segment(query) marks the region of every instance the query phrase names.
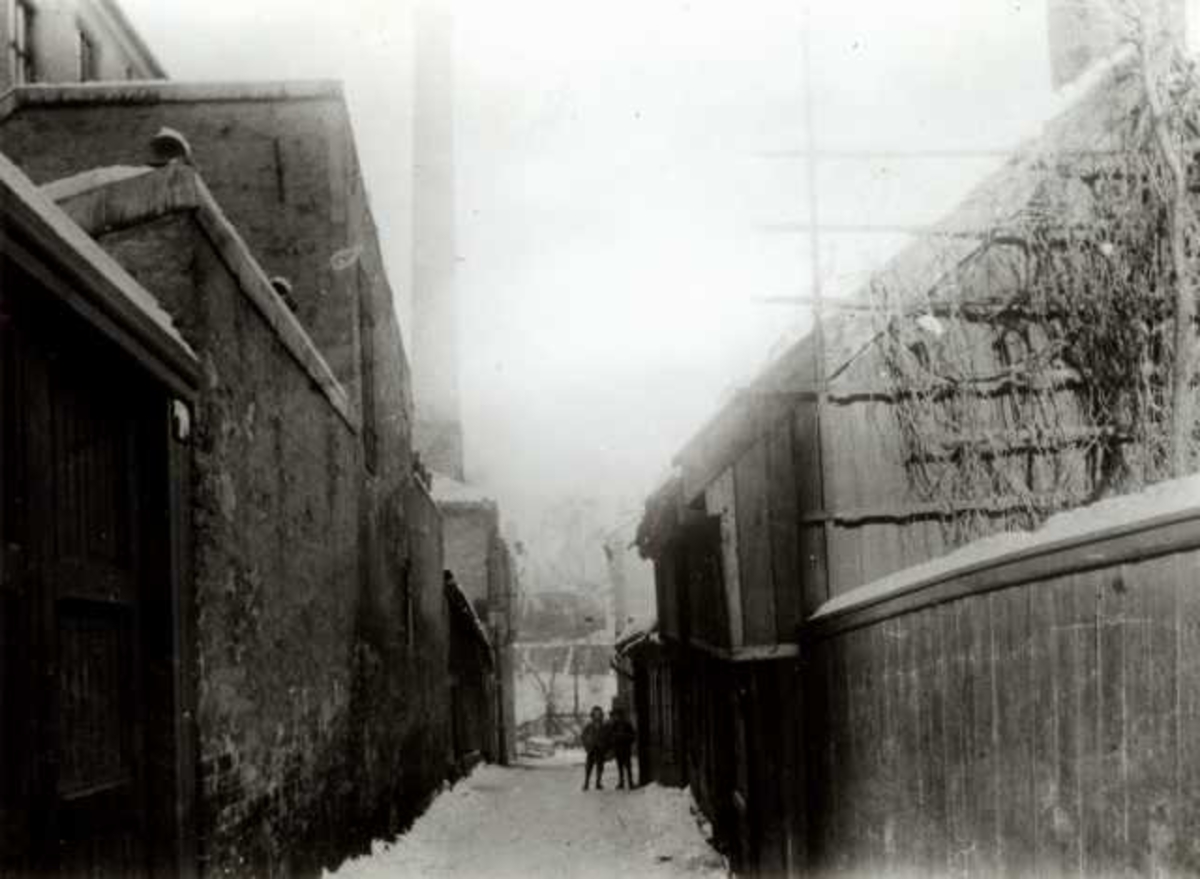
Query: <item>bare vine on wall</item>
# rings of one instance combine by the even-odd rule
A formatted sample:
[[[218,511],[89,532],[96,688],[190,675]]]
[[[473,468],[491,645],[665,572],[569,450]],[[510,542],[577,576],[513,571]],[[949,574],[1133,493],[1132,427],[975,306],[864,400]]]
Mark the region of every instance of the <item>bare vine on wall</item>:
[[[1002,528],[1035,526],[1048,514],[1106,493],[1133,490],[1160,479],[1192,472],[1197,443],[1194,395],[1196,292],[1200,277],[1195,155],[1200,149],[1200,94],[1195,69],[1157,17],[1161,0],[1117,2],[1132,51],[1112,75],[1112,89],[1126,98],[1113,112],[1102,112],[1104,149],[1055,151],[1055,144],[1017,164],[1013,173],[1034,175],[1031,197],[978,233],[978,246],[961,254],[923,302],[905,301],[883,285],[876,287],[882,356],[911,490],[918,500],[940,506],[949,541],[956,544]]]

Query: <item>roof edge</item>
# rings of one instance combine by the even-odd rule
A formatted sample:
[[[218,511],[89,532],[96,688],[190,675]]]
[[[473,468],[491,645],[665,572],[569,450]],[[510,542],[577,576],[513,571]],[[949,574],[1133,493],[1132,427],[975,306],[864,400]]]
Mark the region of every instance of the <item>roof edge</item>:
[[[0,207],[4,208],[5,220],[28,235],[37,246],[60,261],[67,272],[75,277],[79,292],[86,295],[88,306],[103,315],[102,322],[120,345],[148,364],[165,383],[184,396],[193,395],[202,380],[199,359],[149,292],[140,284],[4,155],[0,154]]]
[[[174,81],[131,81],[60,84],[34,84],[17,86],[0,95],[0,120],[6,119],[25,107],[58,107],[103,104],[140,105],[172,103],[332,100],[344,103],[344,90],[340,80],[323,79],[319,80],[184,82]]]
[[[163,168],[122,176],[109,176],[101,168],[47,185],[50,192],[57,186],[71,194],[62,200],[61,206],[84,231],[94,236],[142,224],[170,213],[193,210],[200,226],[246,296],[292,356],[347,425],[357,434],[362,424],[345,389],[301,323],[278,294],[252,252],[225,214],[197,171],[190,166],[175,162]]]
[[[119,5],[113,0],[97,0],[96,5],[102,13],[110,18],[125,39],[129,42],[137,53],[141,55],[142,59],[153,75],[165,79],[167,75],[166,70]]]
[[[447,571],[444,577],[444,589],[448,602],[452,608],[462,615],[468,622],[476,638],[486,650],[490,661],[493,654],[493,647],[485,626],[474,609],[466,595],[451,572]]]

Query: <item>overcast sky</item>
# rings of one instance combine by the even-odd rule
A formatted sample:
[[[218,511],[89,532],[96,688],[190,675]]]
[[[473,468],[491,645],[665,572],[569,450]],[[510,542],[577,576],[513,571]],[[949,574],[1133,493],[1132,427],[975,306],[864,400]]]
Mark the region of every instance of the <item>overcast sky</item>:
[[[469,475],[495,492],[517,518],[534,519],[547,501],[564,494],[596,495],[616,506],[637,503],[691,433],[808,318],[801,309],[756,303],[756,297],[806,292],[809,259],[804,236],[764,232],[762,224],[804,219],[807,200],[802,161],[762,155],[801,146],[805,139],[801,0],[466,0],[456,3],[459,294],[461,298],[464,410]],[[1037,131],[1031,124],[1050,104],[1044,0],[815,0],[811,12],[816,133],[823,148],[989,148],[1009,146]],[[408,3],[391,0],[205,0],[121,0],[174,79],[336,77],[345,81],[371,198],[387,248],[410,230],[393,144],[411,121],[402,86],[410,78]],[[987,169],[987,161],[834,161],[821,166],[818,191],[824,219],[836,222],[921,222],[933,219]],[[849,290],[902,239],[827,236],[821,260],[830,289]]]

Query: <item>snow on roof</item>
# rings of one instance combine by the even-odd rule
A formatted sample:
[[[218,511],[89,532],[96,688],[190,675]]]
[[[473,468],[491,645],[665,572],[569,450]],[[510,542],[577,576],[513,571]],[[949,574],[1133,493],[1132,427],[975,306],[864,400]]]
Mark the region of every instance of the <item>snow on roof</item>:
[[[431,495],[436,502],[494,504],[495,500],[479,488],[440,473],[433,472],[432,479]]]
[[[969,569],[994,564],[1010,554],[1021,553],[1058,543],[1075,541],[1152,519],[1194,511],[1200,516],[1200,473],[1156,484],[1136,494],[1118,496],[1053,516],[1034,532],[1004,532],[973,542],[945,555],[889,575],[837,596],[823,604],[814,615],[814,619],[825,617],[859,606],[871,604],[929,583],[949,579]]]
[[[151,324],[192,360],[196,359],[195,353],[175,327],[171,317],[155,298],[109,255],[14,164],[0,153],[0,190],[27,208],[61,244],[77,254],[121,297],[149,320]]]

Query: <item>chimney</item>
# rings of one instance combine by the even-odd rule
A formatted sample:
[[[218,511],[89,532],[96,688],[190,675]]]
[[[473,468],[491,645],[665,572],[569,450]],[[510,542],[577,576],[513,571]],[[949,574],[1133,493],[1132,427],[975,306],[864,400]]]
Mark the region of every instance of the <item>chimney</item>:
[[[455,194],[452,18],[438,3],[421,2],[416,9],[413,217],[413,380],[416,409],[415,448],[432,471],[463,480],[463,446],[459,396],[458,305],[455,286],[456,239],[454,202]]]
[[[1095,63],[1112,54],[1130,35],[1130,22],[1119,14],[1117,0],[1048,0],[1048,37],[1052,86],[1057,90],[1078,79]],[[1196,0],[1140,0],[1140,4],[1161,21],[1171,35],[1182,42],[1186,41],[1186,7]]]

